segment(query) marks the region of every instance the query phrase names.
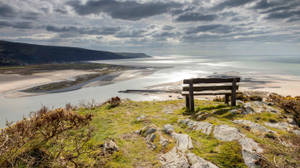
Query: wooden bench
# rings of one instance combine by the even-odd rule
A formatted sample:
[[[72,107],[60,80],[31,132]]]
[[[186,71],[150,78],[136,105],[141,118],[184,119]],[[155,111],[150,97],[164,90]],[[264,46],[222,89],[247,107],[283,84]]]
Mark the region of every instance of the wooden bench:
[[[236,83],[240,82],[240,78],[195,78],[193,79],[186,79],[183,81],[184,87],[183,85],[182,95],[185,96],[186,100],[186,108],[190,111],[194,112],[194,95],[225,95],[225,103],[229,105],[229,98],[231,95],[231,106],[236,106],[236,91],[237,91],[239,87]],[[201,86],[198,84],[214,84],[227,83],[231,83],[229,84],[223,85],[205,86]],[[213,92],[205,92],[205,93],[202,91],[215,91]],[[187,84],[188,86],[185,85]]]

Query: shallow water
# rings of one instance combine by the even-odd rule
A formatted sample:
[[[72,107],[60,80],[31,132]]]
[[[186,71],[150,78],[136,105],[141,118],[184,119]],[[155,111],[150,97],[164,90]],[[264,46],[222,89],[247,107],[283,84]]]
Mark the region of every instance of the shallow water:
[[[291,75],[300,76],[300,63],[298,60],[299,56],[281,57],[276,57],[272,59],[268,57],[253,57],[249,58],[231,57],[225,57],[221,59],[217,57],[177,56],[172,56],[156,57],[144,59],[108,60],[110,61],[96,61],[94,62],[125,65],[159,67],[169,67],[167,68],[162,68],[150,75],[116,83],[104,86],[89,87],[62,93],[54,93],[36,96],[13,98],[6,98],[2,95],[0,95],[0,127],[5,127],[5,121],[16,121],[22,119],[23,116],[28,116],[31,111],[36,111],[43,105],[51,108],[62,107],[66,104],[69,103],[77,105],[83,103],[87,103],[94,100],[97,103],[102,102],[113,96],[118,96],[122,98],[129,98],[133,100],[148,100],[159,99],[159,97],[146,95],[135,94],[117,93],[121,90],[132,89],[142,89],[148,86],[177,81],[187,78],[196,77],[203,77],[215,74],[223,74],[229,72],[246,77],[261,75],[272,74]]]

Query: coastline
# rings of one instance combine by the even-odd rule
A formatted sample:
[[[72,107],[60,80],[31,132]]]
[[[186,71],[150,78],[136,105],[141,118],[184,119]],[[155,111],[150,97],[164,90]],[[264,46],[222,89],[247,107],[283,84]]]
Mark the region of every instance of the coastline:
[[[94,69],[80,70],[76,69],[60,70],[50,70],[38,72],[34,72],[29,74],[5,73],[0,74],[0,94],[7,98],[14,98],[30,96],[34,96],[53,93],[66,92],[76,90],[83,88],[88,87],[102,86],[122,81],[144,76],[152,74],[156,70],[152,68],[131,67],[112,65],[113,68],[107,67],[100,69]],[[50,89],[52,85],[58,85],[57,88],[47,90],[42,87],[47,85]],[[85,78],[87,79],[76,82],[79,78]]]

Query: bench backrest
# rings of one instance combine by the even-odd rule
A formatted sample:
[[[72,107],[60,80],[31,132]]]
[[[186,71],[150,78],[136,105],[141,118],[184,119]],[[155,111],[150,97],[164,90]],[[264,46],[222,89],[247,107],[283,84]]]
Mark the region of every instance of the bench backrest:
[[[231,97],[231,104],[232,106],[236,106],[236,89],[237,91],[239,87],[236,82],[240,82],[240,78],[195,78],[193,79],[185,79],[182,84],[188,84],[188,86],[183,86],[183,90],[182,95],[186,96],[186,107],[193,112],[194,112],[194,95],[225,95],[225,101],[228,105],[229,94]],[[204,86],[200,86],[196,84],[207,84],[208,83],[230,83],[230,85],[224,85]],[[229,90],[232,92],[228,93],[228,91],[225,93],[215,93],[217,92],[209,93],[200,93],[198,92],[205,91],[218,91],[221,90]],[[196,85],[194,86],[195,83]]]
[[[236,77],[238,78],[203,78],[185,79],[183,82],[183,84],[187,84],[190,86],[183,86],[183,92],[188,92],[192,91],[194,92],[209,91],[228,90],[238,90],[239,86],[235,84],[238,84],[236,83],[240,82],[240,78]],[[231,83],[227,85],[211,86],[199,86],[195,85],[194,87],[194,84],[207,84],[209,83],[229,83]]]

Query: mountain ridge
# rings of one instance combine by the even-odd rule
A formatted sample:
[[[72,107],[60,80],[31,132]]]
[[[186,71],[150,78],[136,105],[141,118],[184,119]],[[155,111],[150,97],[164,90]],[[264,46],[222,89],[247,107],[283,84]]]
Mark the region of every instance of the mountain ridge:
[[[24,65],[33,64],[56,63],[61,63],[72,62],[85,61],[102,60],[117,59],[138,58],[142,58],[151,57],[143,53],[138,53],[122,52],[118,53],[116,52],[93,50],[75,47],[53,46],[42,45],[23,43],[6,41],[4,40],[0,40],[0,66],[7,66]]]

